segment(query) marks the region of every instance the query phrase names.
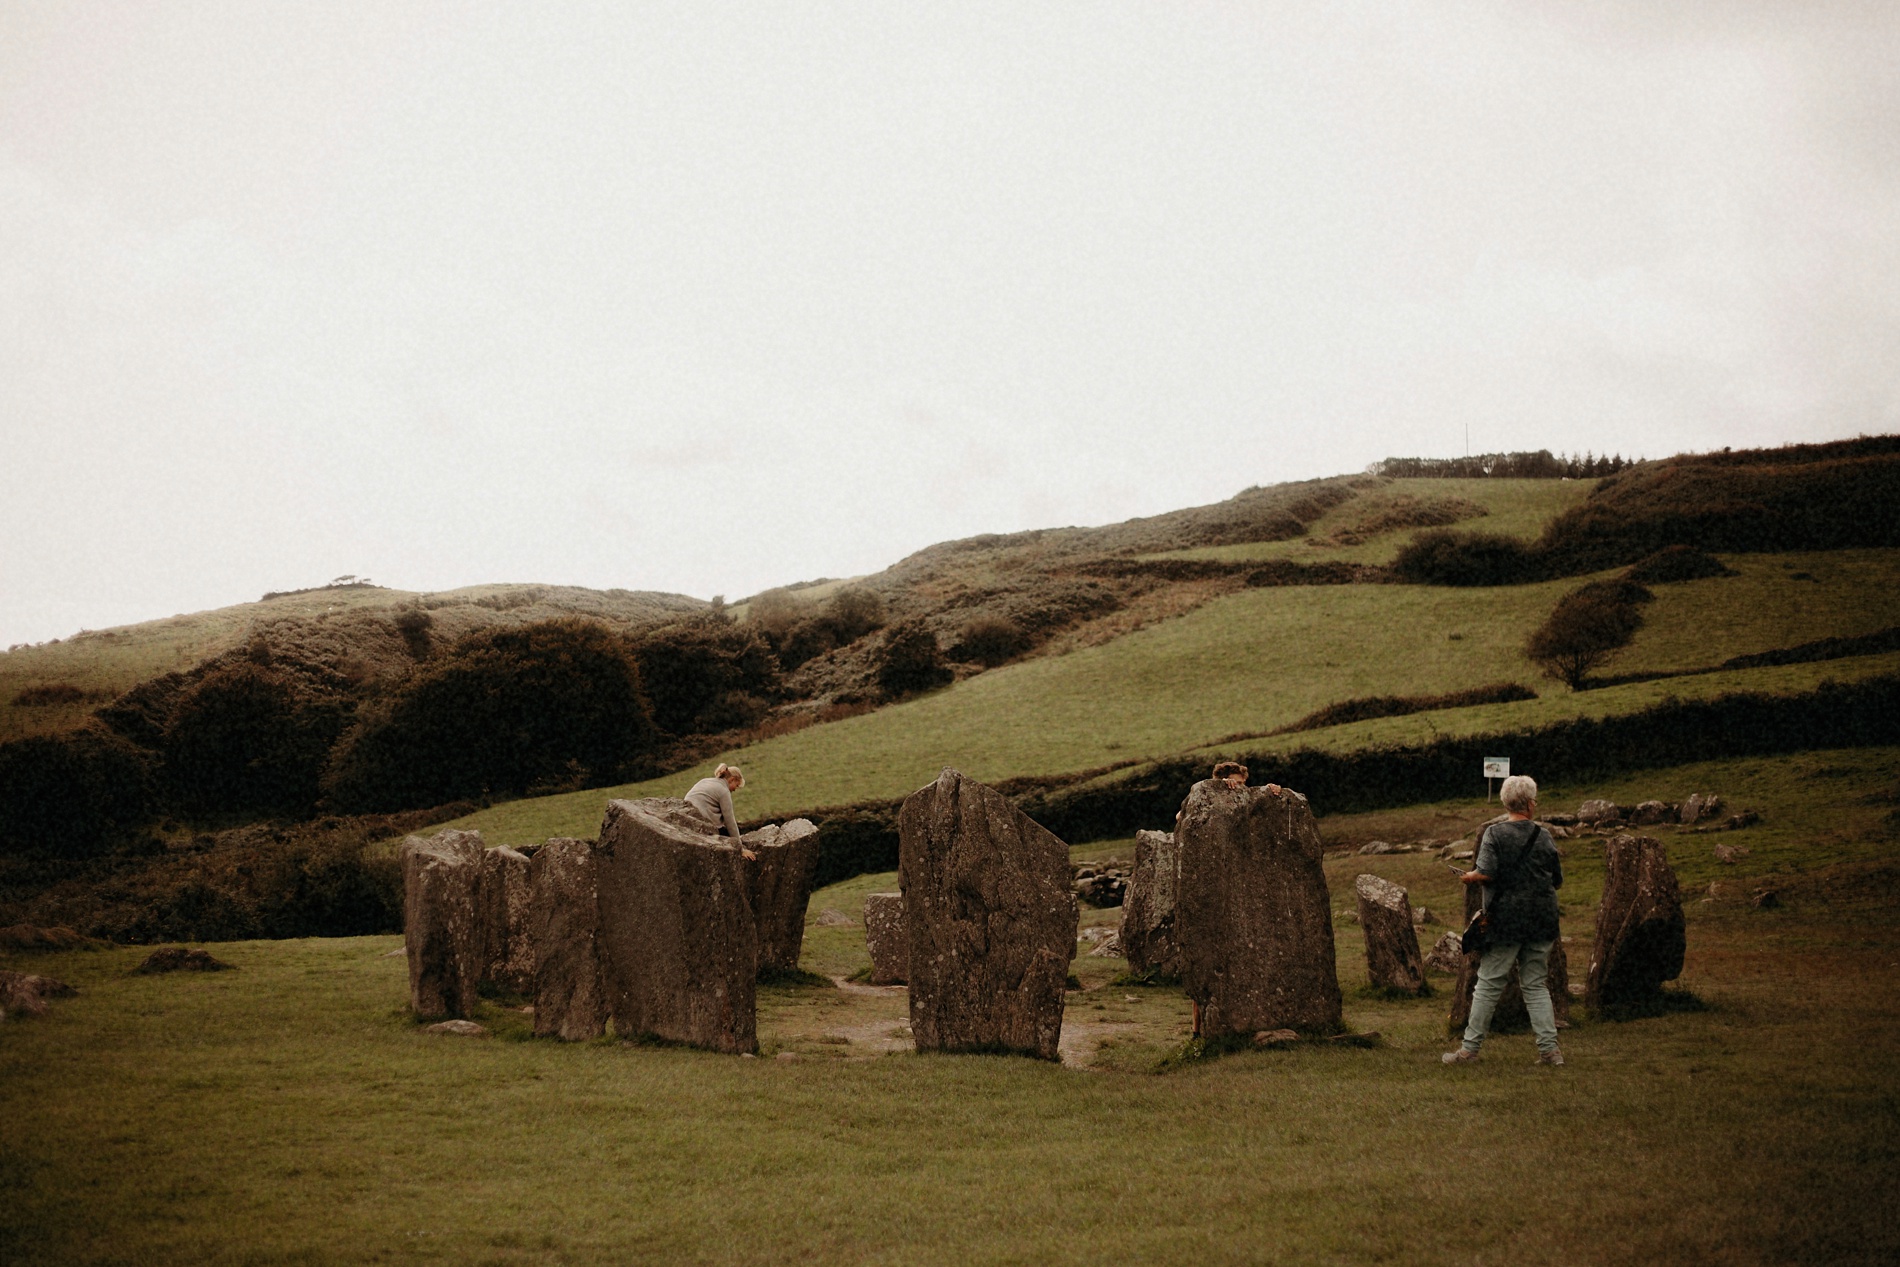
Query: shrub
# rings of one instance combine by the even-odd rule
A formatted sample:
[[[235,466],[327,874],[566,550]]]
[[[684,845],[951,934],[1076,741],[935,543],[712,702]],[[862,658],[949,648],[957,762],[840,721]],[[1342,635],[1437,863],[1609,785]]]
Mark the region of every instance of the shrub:
[[[1659,551],[1631,566],[1625,574],[1625,579],[1632,582],[1648,584],[1677,582],[1713,577],[1734,575],[1733,571],[1714,556],[1690,546],[1674,545]]]
[[[735,692],[767,700],[778,695],[779,663],[769,647],[750,624],[730,625],[707,620],[697,620],[667,626],[646,635],[632,648],[655,725],[674,736],[713,732],[729,728],[724,722],[731,712],[725,701]]]
[[[428,659],[432,649],[430,632],[435,622],[431,614],[419,607],[405,609],[396,618],[394,624],[413,659],[420,661]]]
[[[1631,641],[1644,621],[1636,606],[1652,597],[1647,590],[1624,580],[1592,583],[1562,597],[1545,622],[1526,641],[1525,654],[1551,677],[1561,680],[1574,690],[1583,688],[1590,674]]]
[[[516,795],[544,786],[596,785],[621,778],[655,747],[657,738],[642,692],[641,669],[623,642],[598,623],[568,617],[514,628],[484,630],[462,639],[409,681],[385,704],[369,711],[336,751],[326,780],[330,797],[339,808],[368,810],[414,808],[487,794]]]
[[[160,744],[166,788],[175,805],[187,815],[204,816],[243,813],[302,817],[315,806],[327,757],[345,723],[348,708],[340,698],[314,690],[299,678],[248,660],[241,660],[214,671],[189,687],[177,701]]]
[[[40,707],[84,702],[89,694],[71,683],[55,683],[24,688],[15,695],[14,704],[21,707]]]
[[[155,805],[150,757],[120,737],[99,727],[89,727],[64,734],[33,736],[0,744],[0,844],[10,852],[36,852],[55,857],[76,858],[98,854],[150,821]]]
[[[1401,549],[1391,565],[1394,575],[1407,582],[1453,586],[1488,586],[1517,584],[1538,579],[1541,571],[1535,552],[1521,540],[1496,534],[1454,532],[1447,530],[1432,530],[1421,533]]]
[[[958,642],[949,653],[951,659],[977,662],[989,667],[996,667],[1030,649],[1031,639],[1015,621],[1003,617],[978,616],[965,625]]]
[[[946,666],[935,634],[920,621],[909,621],[889,628],[877,656],[877,683],[887,695],[895,697],[940,686],[952,680],[955,675]]]
[[[885,606],[882,597],[875,592],[860,586],[847,586],[837,591],[827,603],[826,614],[841,644],[847,644],[883,626],[886,620]]]
[[[812,604],[786,588],[774,588],[763,592],[748,602],[746,622],[768,638],[776,641],[783,638],[793,627],[811,614]]]

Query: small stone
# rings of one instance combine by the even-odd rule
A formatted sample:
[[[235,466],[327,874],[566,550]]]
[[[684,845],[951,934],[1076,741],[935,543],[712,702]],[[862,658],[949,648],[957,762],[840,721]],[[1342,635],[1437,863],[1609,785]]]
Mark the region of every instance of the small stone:
[[[1650,826],[1660,824],[1669,816],[1669,807],[1659,800],[1649,800],[1638,804],[1630,814],[1629,821],[1632,826]]]
[[[468,1019],[451,1019],[426,1026],[425,1032],[467,1037],[485,1037],[489,1035],[489,1029]]]
[[[1101,939],[1095,947],[1088,952],[1091,957],[1123,957],[1119,935],[1111,929],[1107,936]]]
[[[1716,859],[1725,864],[1733,864],[1750,853],[1750,849],[1746,846],[1722,844],[1716,844],[1713,848],[1713,853]]]
[[[47,1009],[45,1000],[50,998],[71,997],[79,993],[75,988],[53,978],[7,970],[0,970],[0,1018],[12,1012],[27,1016],[42,1016]]]
[[[1475,857],[1475,849],[1468,848],[1452,850],[1447,856],[1452,860],[1469,860]]]
[[[1579,807],[1576,816],[1578,822],[1585,825],[1593,826],[1603,821],[1620,816],[1617,806],[1611,801],[1600,799],[1593,799],[1585,802]]]
[[[1462,970],[1464,957],[1460,932],[1453,930],[1443,934],[1424,958],[1425,965],[1434,970],[1455,975]]]
[[[1758,909],[1774,909],[1781,905],[1779,891],[1772,889],[1759,889],[1752,896],[1752,905]]]
[[[141,974],[157,974],[178,971],[199,971],[203,972],[230,970],[233,966],[217,959],[204,950],[179,947],[166,947],[153,951],[134,971]]]
[[[1359,855],[1381,855],[1394,853],[1394,846],[1388,842],[1375,840],[1360,847],[1358,851]]]
[[[1179,854],[1174,834],[1141,829],[1136,833],[1135,858],[1123,907],[1118,941],[1132,973],[1178,977],[1181,968],[1178,946],[1175,937],[1175,911],[1179,872]]]
[[[1256,1032],[1253,1036],[1252,1043],[1258,1047],[1280,1047],[1295,1044],[1300,1041],[1299,1033],[1290,1029],[1275,1029]]]
[[[796,1062],[799,1058],[797,1053],[787,1051],[778,1053],[774,1058],[776,1061],[787,1062]]]
[[[902,893],[874,893],[866,896],[864,907],[864,924],[867,949],[872,961],[871,985],[894,985],[907,983],[908,978],[909,946],[904,917]]]
[[[1414,925],[1425,926],[1435,922],[1435,917],[1429,908],[1421,906],[1413,908],[1412,917]]]
[[[1726,819],[1725,827],[1729,830],[1739,830],[1755,825],[1761,821],[1760,814],[1749,808]]]
[[[1365,874],[1357,877],[1355,886],[1358,902],[1358,921],[1365,927],[1365,949],[1369,981],[1373,986],[1417,995],[1426,992],[1425,969],[1420,953],[1408,895],[1401,886],[1374,875]]]
[[[848,927],[855,926],[856,922],[844,913],[832,908],[824,908],[818,914],[813,922],[821,927]]]

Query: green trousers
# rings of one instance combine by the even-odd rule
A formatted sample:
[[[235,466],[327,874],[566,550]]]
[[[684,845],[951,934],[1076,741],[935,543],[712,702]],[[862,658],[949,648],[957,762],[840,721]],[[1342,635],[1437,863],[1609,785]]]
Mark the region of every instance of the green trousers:
[[[1475,1053],[1479,1049],[1488,1031],[1493,1015],[1514,966],[1519,970],[1519,983],[1539,1051],[1548,1052],[1557,1049],[1558,1040],[1554,1009],[1547,984],[1549,955],[1554,941],[1491,946],[1481,954],[1468,1023],[1463,1039],[1463,1047]]]

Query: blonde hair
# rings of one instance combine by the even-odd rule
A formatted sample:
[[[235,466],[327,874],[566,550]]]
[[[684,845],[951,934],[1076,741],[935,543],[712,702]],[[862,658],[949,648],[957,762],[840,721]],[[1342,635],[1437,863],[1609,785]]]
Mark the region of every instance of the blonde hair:
[[[736,778],[740,787],[744,786],[744,777],[739,768],[721,763],[716,770],[713,777],[721,779],[725,779],[729,777]]]

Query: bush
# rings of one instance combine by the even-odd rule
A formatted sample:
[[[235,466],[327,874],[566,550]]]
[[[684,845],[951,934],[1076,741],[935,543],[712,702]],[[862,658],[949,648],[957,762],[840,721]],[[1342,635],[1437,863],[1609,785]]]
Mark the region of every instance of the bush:
[[[1648,591],[1628,581],[1595,582],[1562,597],[1546,621],[1527,638],[1526,655],[1550,676],[1559,679],[1575,690],[1583,688],[1590,674],[1631,641],[1644,622],[1637,605],[1652,598]]]
[[[34,736],[0,744],[0,844],[10,852],[35,852],[59,858],[80,858],[100,853],[149,822],[155,807],[150,756],[118,736],[100,728],[90,727],[65,734]]]
[[[40,707],[84,702],[89,694],[71,683],[55,683],[24,688],[15,695],[14,704],[21,707]]]
[[[484,795],[518,795],[549,786],[586,786],[618,781],[655,748],[658,739],[642,693],[641,669],[623,642],[598,623],[570,618],[512,628],[484,630],[462,639],[409,681],[383,706],[370,710],[338,748],[326,780],[332,802],[350,811],[413,808]]]
[[[846,586],[834,594],[827,605],[826,614],[841,644],[847,644],[883,626],[886,618],[884,602],[876,592],[860,586]]]
[[[812,604],[785,588],[775,588],[763,592],[748,602],[746,622],[772,641],[781,640],[793,627],[810,615]]]
[[[670,625],[646,635],[632,648],[655,725],[674,736],[715,732],[729,728],[730,698],[736,693],[768,701],[779,692],[779,662],[751,624],[729,625],[705,619]]]
[[[1666,583],[1733,575],[1733,571],[1712,555],[1687,545],[1674,545],[1659,551],[1631,566],[1625,574],[1625,579],[1631,582],[1647,584]]]
[[[1489,586],[1518,584],[1539,579],[1542,572],[1535,552],[1521,540],[1503,535],[1434,530],[1421,533],[1398,553],[1391,566],[1393,573],[1403,580],[1414,583],[1454,586]]]
[[[345,723],[348,706],[339,698],[315,690],[297,677],[243,659],[212,672],[188,688],[177,701],[160,744],[166,789],[180,811],[193,817],[240,813],[303,817],[315,807],[327,758]]]
[[[991,616],[979,616],[965,625],[958,642],[948,653],[953,660],[978,662],[988,667],[996,667],[1030,649],[1031,639],[1014,620]]]
[[[955,676],[945,664],[936,636],[920,621],[909,621],[893,627],[887,631],[877,659],[877,683],[887,695],[894,697],[934,688],[952,680]]]

